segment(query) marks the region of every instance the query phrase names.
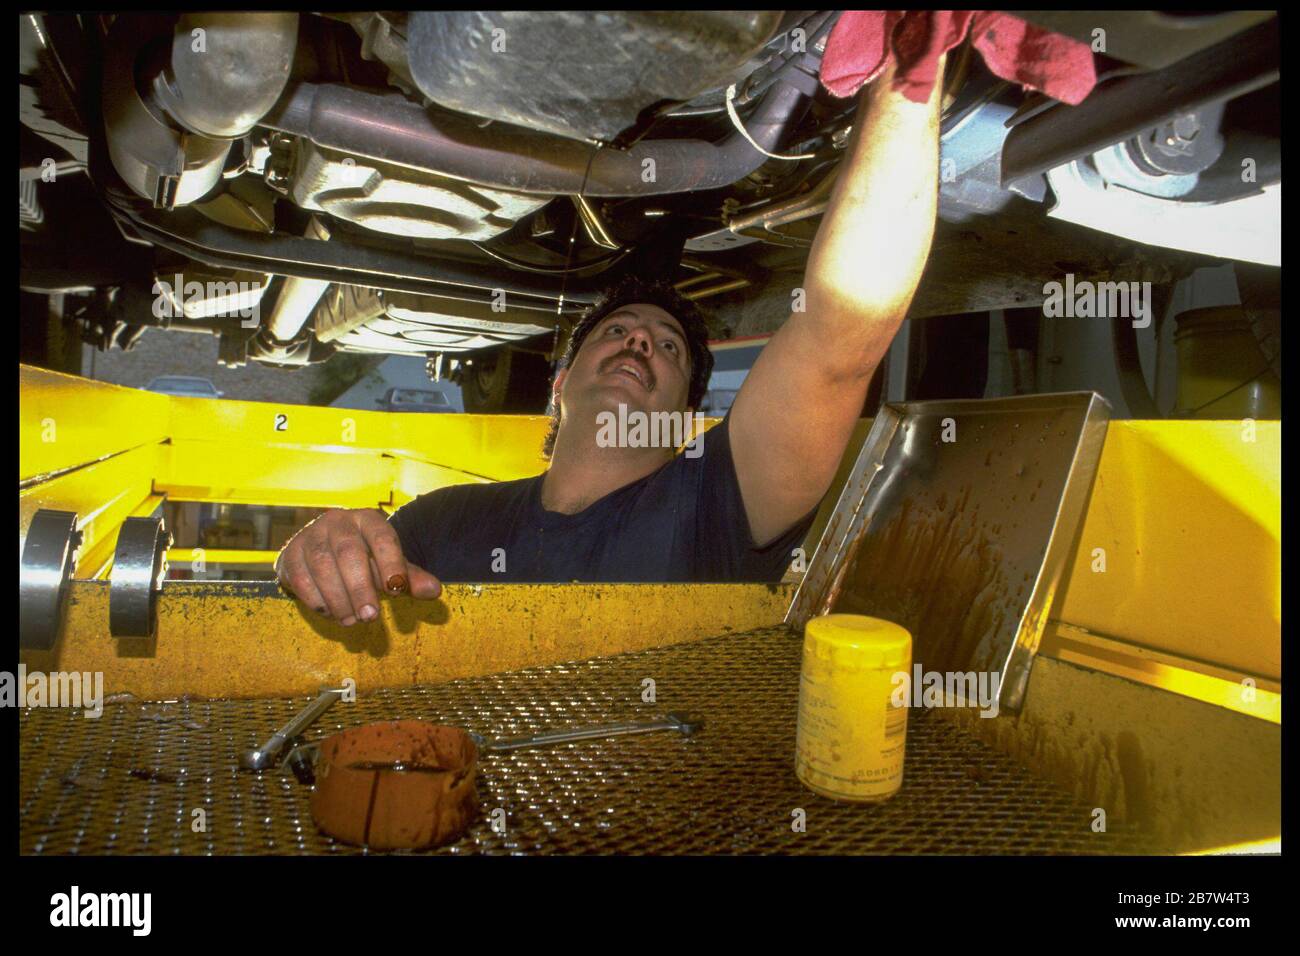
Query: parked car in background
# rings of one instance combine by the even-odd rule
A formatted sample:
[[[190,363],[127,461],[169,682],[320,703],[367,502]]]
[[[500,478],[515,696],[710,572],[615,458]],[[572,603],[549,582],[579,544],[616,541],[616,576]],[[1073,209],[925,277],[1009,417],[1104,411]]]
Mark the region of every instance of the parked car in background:
[[[376,400],[376,404],[384,411],[395,412],[445,413],[455,412],[453,407],[443,392],[435,390],[427,390],[395,387],[387,390],[382,397]]]
[[[173,395],[189,397],[219,398],[223,396],[225,392],[218,390],[210,380],[201,377],[169,375],[156,377],[147,384],[146,390]]]

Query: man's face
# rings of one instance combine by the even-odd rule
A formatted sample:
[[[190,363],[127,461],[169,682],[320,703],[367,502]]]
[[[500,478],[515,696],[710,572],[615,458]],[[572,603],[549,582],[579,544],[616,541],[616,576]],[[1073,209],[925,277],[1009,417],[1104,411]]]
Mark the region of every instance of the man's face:
[[[573,414],[595,414],[625,404],[629,410],[656,411],[683,411],[686,406],[690,381],[690,355],[681,324],[665,310],[651,304],[633,304],[621,307],[601,320],[586,338],[570,366],[557,377],[555,387],[563,418]]]

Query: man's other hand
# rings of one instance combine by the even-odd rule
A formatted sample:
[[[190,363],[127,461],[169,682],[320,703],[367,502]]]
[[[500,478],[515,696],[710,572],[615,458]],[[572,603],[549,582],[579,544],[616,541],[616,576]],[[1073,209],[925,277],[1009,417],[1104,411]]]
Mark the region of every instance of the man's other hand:
[[[383,513],[376,509],[331,509],[304,527],[282,548],[275,565],[280,585],[315,611],[332,617],[347,627],[359,620],[372,621],[378,617],[379,594],[409,594],[420,599],[435,599],[441,592],[441,584],[432,574],[406,561],[396,530],[391,527]]]

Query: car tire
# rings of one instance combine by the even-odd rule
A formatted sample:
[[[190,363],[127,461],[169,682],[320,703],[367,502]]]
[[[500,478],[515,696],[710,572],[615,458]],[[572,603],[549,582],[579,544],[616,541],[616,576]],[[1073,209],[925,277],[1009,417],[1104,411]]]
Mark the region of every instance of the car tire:
[[[485,356],[476,356],[460,382],[465,412],[480,414],[543,414],[548,406],[551,377],[550,363],[541,355],[504,349],[500,349]]]

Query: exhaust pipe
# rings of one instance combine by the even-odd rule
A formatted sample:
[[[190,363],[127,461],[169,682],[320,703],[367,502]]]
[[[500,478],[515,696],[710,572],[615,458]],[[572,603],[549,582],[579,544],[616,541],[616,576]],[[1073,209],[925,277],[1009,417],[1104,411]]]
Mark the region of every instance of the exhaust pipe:
[[[500,124],[484,129],[458,114],[428,111],[398,95],[371,94],[340,86],[299,83],[263,118],[261,125],[307,139],[320,146],[499,189],[542,195],[577,195],[602,198],[648,196],[723,188],[750,174],[767,159],[737,131],[718,144],[694,139],[641,141],[627,150],[593,146],[579,141]],[[749,133],[764,150],[776,151],[784,134],[800,120],[806,100],[797,88],[778,81],[769,89],[745,124]]]
[[[263,330],[270,339],[267,345],[272,347],[289,343],[295,340],[330,284],[328,281],[286,276]],[[314,215],[309,222],[306,238],[324,241],[329,239],[329,232]]]

